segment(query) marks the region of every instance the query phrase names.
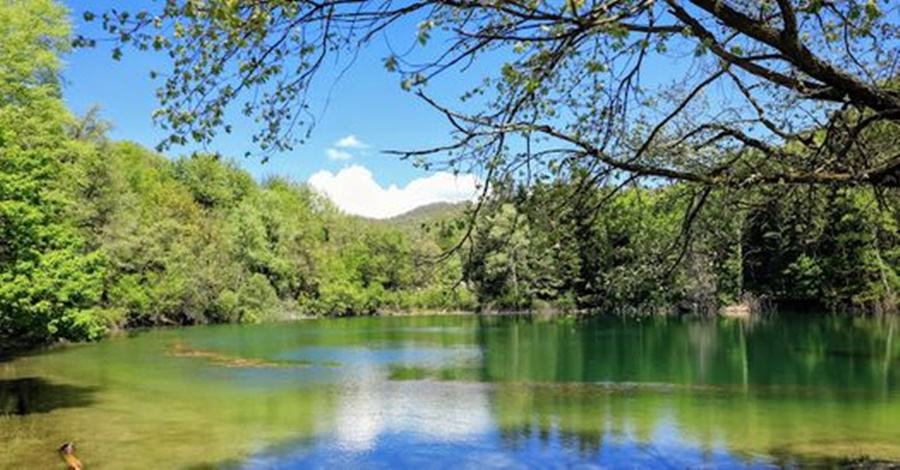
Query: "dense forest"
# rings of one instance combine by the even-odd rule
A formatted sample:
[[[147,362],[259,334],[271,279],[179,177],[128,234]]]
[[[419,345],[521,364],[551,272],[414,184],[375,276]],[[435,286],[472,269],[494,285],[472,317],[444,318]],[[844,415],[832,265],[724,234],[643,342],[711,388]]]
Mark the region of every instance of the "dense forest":
[[[39,1],[0,4],[0,24],[5,24],[0,45],[0,335],[4,344],[97,339],[113,329],[140,326],[275,320],[307,315],[356,315],[390,311],[509,309],[554,309],[600,312],[678,312],[710,314],[726,305],[744,302],[857,313],[895,310],[895,294],[900,287],[900,208],[896,190],[879,191],[869,186],[789,185],[708,190],[666,181],[615,181],[597,184],[575,165],[561,178],[528,184],[516,181],[495,185],[486,200],[468,207],[451,206],[387,222],[347,216],[305,185],[278,178],[256,181],[232,159],[202,154],[172,159],[131,143],[111,141],[97,111],[78,118],[68,111],[61,97],[61,58],[71,43],[66,12],[54,2]],[[896,135],[896,124],[882,135]]]
[[[533,307],[541,302],[605,311],[713,314],[726,305],[741,304],[755,311],[780,309],[852,313],[894,312],[900,280],[900,238],[897,199],[865,188],[785,187],[695,194],[689,186],[673,185],[655,187],[599,188],[585,193],[578,180],[536,185],[501,197],[476,221],[471,255],[464,260],[465,273],[480,302]]]

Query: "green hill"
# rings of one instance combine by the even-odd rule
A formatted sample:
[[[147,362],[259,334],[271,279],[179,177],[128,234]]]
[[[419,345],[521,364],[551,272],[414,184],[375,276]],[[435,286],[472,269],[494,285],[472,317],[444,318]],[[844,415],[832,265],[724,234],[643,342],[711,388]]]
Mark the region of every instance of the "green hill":
[[[466,202],[451,203],[443,202],[438,202],[421,206],[399,215],[386,219],[370,219],[380,224],[390,225],[400,227],[417,227],[424,223],[435,222],[461,216],[470,203]]]

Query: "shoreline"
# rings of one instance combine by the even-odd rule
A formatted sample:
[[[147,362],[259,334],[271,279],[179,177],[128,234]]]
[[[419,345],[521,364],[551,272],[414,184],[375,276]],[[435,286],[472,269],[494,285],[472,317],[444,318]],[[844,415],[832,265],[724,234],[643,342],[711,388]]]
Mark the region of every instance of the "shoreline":
[[[111,328],[107,335],[94,342],[99,342],[152,330],[164,330],[199,326],[285,323],[324,319],[338,319],[368,317],[465,316],[526,316],[538,318],[563,318],[572,317],[578,319],[600,316],[610,316],[642,318],[647,317],[679,317],[716,319],[720,318],[746,321],[771,316],[802,314],[816,316],[855,316],[859,314],[826,312],[797,312],[789,310],[767,309],[760,308],[759,302],[746,301],[722,306],[712,314],[679,313],[673,308],[640,310],[632,309],[624,309],[613,312],[602,313],[598,310],[549,308],[531,309],[486,309],[474,310],[452,309],[415,309],[411,310],[393,309],[383,309],[370,314],[340,315],[315,314],[296,312],[279,314],[254,322],[217,322],[182,324],[174,323]],[[0,364],[16,358],[77,344],[87,344],[91,342],[73,342],[61,340],[47,344],[36,344],[30,345],[23,343],[4,344],[0,349]],[[863,316],[897,316],[899,312],[880,312],[874,311]]]

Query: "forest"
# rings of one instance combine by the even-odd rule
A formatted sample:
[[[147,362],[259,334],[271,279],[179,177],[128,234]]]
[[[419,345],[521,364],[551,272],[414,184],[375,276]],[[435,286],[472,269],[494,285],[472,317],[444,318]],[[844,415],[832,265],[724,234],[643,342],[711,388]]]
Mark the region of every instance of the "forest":
[[[710,315],[729,305],[858,314],[896,311],[900,279],[900,203],[896,189],[860,184],[777,184],[699,188],[686,182],[656,179],[596,178],[576,165],[554,178],[526,183],[512,179],[498,182],[483,200],[401,220],[377,221],[345,215],[304,184],[277,177],[258,182],[228,155],[195,154],[172,158],[132,143],[110,140],[100,111],[76,117],[61,99],[62,58],[72,43],[66,10],[49,0],[0,4],[0,24],[6,24],[0,44],[0,337],[4,346],[94,340],[123,328],[225,322],[260,322],[314,315],[368,315],[394,312],[532,310],[638,314],[679,313]],[[898,124],[889,122],[869,137],[872,145],[893,146]]]

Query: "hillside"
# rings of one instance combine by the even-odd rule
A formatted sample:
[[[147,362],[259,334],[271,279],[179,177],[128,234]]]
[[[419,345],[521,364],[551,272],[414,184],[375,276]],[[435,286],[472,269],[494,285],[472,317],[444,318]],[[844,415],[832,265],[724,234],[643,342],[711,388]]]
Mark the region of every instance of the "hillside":
[[[402,214],[386,219],[368,219],[380,224],[390,225],[400,227],[417,227],[423,223],[433,222],[447,219],[462,215],[469,203],[467,202],[450,203],[444,202],[439,202],[421,206]]]

